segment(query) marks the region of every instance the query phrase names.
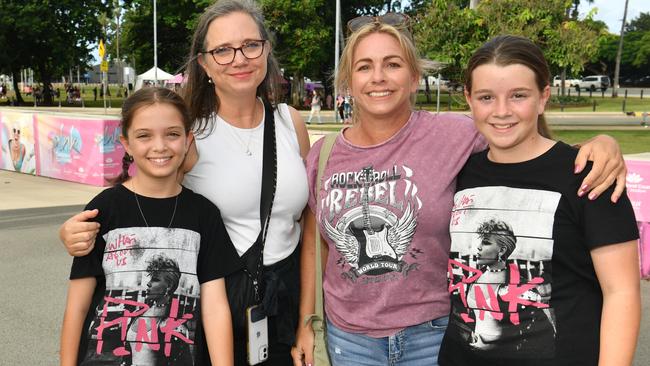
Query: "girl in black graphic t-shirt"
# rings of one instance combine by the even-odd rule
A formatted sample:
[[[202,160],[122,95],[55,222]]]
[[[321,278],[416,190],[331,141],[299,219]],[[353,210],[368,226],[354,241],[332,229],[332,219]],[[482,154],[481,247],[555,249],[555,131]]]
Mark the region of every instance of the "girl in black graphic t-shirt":
[[[205,365],[233,365],[232,326],[223,277],[239,268],[238,256],[229,239],[217,208],[205,198],[181,186],[177,181],[176,173],[184,158],[192,139],[189,114],[181,98],[172,91],[162,88],[145,88],[135,93],[125,101],[122,111],[122,143],[126,150],[122,175],[116,179],[115,186],[102,192],[87,205],[87,210],[97,210],[95,221],[101,225],[95,246],[87,256],[74,258],[61,337],[61,365]],[[135,162],[138,174],[129,178],[128,171],[131,162]]]
[[[637,245],[638,232],[630,202],[624,194],[617,203],[610,202],[608,194],[583,197],[587,187],[579,186],[586,172],[576,175],[569,173],[577,152],[567,145],[551,139],[543,117],[544,107],[550,95],[548,66],[540,49],[526,38],[500,35],[479,48],[471,58],[466,73],[465,95],[472,112],[477,129],[487,138],[489,149],[471,156],[458,177],[450,230],[452,240],[448,270],[449,290],[452,303],[452,311],[439,356],[439,365],[528,365],[561,366],[632,365],[640,321],[640,302]]]

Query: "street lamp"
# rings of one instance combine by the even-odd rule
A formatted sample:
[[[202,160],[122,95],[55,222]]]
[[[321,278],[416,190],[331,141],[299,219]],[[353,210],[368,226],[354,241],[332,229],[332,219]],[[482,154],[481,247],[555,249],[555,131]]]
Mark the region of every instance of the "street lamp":
[[[156,6],[156,0],[153,0],[153,21],[154,49],[154,85],[158,85],[157,72],[157,68],[158,70],[157,63],[157,35]]]

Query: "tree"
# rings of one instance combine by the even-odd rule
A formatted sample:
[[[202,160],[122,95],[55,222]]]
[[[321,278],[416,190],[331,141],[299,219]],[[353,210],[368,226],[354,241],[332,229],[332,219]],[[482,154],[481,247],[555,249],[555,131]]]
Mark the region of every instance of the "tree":
[[[542,2],[534,0],[482,0],[476,10],[469,9],[467,0],[433,0],[418,19],[416,30],[416,39],[421,52],[427,57],[450,64],[446,70],[452,77],[459,78],[463,69],[474,50],[491,37],[501,34],[512,34],[527,37],[542,48],[549,63],[560,69],[567,68],[576,73],[580,71],[584,65],[597,50],[596,45],[597,34],[583,22],[575,20],[567,20],[566,15],[571,3],[564,0],[549,0]]]
[[[158,63],[159,67],[173,73],[182,69],[190,46],[192,34],[198,18],[213,1],[209,0],[157,0],[157,33]],[[153,0],[134,0],[127,7],[126,3],[120,37],[122,57],[133,62],[133,66],[140,72],[144,72],[153,66]]]
[[[46,104],[52,104],[51,83],[54,77],[62,74],[69,68],[87,64],[90,60],[90,45],[96,42],[101,33],[96,14],[110,10],[110,5],[105,4],[100,0],[87,0],[83,1],[67,0],[50,1],[34,0],[5,0],[0,2],[0,42],[7,42],[0,46],[8,55],[2,56],[3,68],[9,70],[12,74],[18,101],[23,102],[17,84],[21,68],[31,67],[35,69],[36,76],[43,84],[43,96]]]

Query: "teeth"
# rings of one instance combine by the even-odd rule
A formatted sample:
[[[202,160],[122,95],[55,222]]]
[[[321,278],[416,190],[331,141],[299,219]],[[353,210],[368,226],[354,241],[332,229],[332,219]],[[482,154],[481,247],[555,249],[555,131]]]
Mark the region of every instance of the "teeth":
[[[493,124],[492,126],[497,129],[506,129],[510,128],[515,125],[514,124],[500,125]]]
[[[389,91],[384,91],[382,92],[371,92],[370,91],[369,96],[374,97],[381,97],[390,95],[392,93]]]
[[[171,159],[169,158],[150,158],[149,160],[153,162],[153,163],[162,164]]]

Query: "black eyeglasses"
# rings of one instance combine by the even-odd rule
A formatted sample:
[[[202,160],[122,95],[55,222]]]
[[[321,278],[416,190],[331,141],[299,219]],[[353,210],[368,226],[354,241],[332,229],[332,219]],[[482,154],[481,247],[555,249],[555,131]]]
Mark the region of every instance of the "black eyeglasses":
[[[267,40],[250,40],[243,43],[240,47],[220,46],[211,50],[201,52],[205,54],[211,54],[215,62],[220,65],[227,65],[233,62],[237,51],[240,51],[245,58],[249,60],[259,58],[263,53]]]
[[[411,20],[409,16],[405,14],[401,13],[394,13],[390,12],[380,16],[362,16],[355,18],[351,20],[347,23],[348,31],[351,33],[356,31],[360,29],[364,25],[373,23],[376,24],[384,24],[392,26],[400,30],[408,30],[410,36],[410,30]]]
[[[20,129],[13,128],[13,133],[16,134],[20,134]]]

